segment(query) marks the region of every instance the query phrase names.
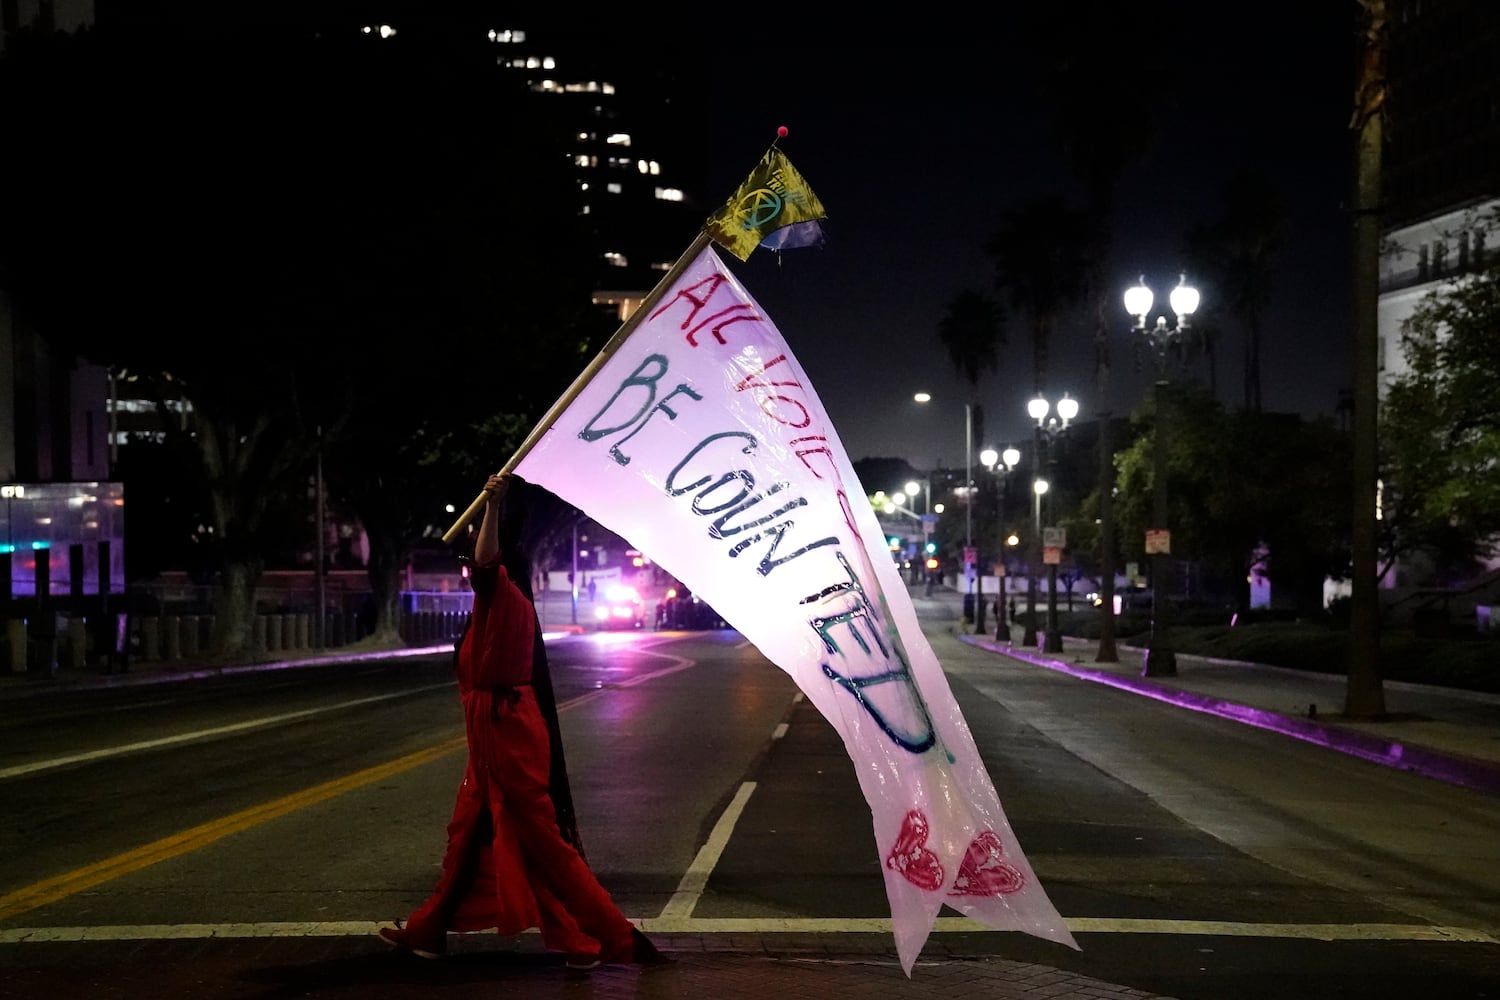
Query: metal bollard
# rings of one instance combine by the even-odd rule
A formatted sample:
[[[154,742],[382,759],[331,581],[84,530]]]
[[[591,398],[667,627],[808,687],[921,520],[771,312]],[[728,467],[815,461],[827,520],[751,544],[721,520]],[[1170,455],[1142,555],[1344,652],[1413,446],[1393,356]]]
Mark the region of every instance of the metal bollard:
[[[5,624],[5,641],[8,652],[7,667],[8,671],[14,673],[24,673],[27,668],[26,654],[27,650],[26,623],[21,619],[8,619]]]
[[[188,615],[181,618],[180,633],[181,655],[185,658],[191,659],[198,655],[200,643],[201,625],[199,615]]]
[[[169,615],[162,618],[164,646],[164,659],[170,662],[180,660],[182,656],[182,624],[179,616]]]
[[[161,619],[158,615],[144,618],[140,623],[142,646],[142,658],[149,662],[155,662],[161,658]]]
[[[67,638],[63,662],[68,669],[82,669],[86,662],[87,640],[86,622],[84,618],[75,616],[68,619],[66,632]]]

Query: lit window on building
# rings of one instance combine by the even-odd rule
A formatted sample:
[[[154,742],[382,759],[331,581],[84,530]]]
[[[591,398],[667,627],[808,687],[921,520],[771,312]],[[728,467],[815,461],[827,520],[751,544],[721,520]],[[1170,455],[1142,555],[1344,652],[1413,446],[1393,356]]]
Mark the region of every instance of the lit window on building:
[[[606,252],[603,256],[604,261],[613,267],[628,267],[628,261],[624,254],[616,252]]]
[[[685,197],[684,193],[681,189],[657,187],[655,190],[655,198],[659,200],[678,202],[684,201]]]
[[[573,158],[575,166],[586,168],[598,167],[598,156],[587,154],[576,154]]]
[[[491,42],[506,44],[517,44],[525,41],[525,32],[520,30],[502,29],[491,29],[488,33],[488,37]]]
[[[607,191],[612,194],[618,194],[622,193],[623,187],[619,182],[611,182],[607,184]]]
[[[632,144],[631,135],[624,133],[615,133],[608,136],[606,140],[608,144],[628,147]]]

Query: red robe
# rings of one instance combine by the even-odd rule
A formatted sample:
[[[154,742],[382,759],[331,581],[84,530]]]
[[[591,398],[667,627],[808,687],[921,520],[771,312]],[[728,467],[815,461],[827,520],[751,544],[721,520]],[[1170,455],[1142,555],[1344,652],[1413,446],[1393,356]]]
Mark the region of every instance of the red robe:
[[[471,931],[495,928],[503,936],[539,927],[546,947],[576,955],[599,955],[605,962],[632,960],[632,924],[622,915],[575,848],[562,837],[549,787],[551,748],[549,730],[531,682],[538,634],[535,608],[501,566],[479,568],[474,575],[475,607],[456,659],[468,746],[468,762],[447,829],[448,842],[439,883],[430,897],[406,921],[412,936],[430,941],[446,930]]]

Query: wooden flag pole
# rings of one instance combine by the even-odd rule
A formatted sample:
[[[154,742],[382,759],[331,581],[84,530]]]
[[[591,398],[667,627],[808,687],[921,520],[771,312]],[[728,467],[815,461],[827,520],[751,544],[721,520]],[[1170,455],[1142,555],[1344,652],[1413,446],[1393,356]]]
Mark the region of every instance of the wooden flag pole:
[[[551,407],[500,471],[501,475],[509,473],[520,463],[641,322],[656,306],[686,269],[712,241],[706,230],[702,230],[687,250],[617,330],[596,356]],[[482,510],[488,495],[482,490],[442,537],[449,544]]]

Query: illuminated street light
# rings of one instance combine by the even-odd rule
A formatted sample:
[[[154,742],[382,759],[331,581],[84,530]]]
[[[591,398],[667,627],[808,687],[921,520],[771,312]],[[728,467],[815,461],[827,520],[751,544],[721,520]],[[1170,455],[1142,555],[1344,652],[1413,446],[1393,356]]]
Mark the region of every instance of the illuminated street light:
[[[1169,593],[1171,565],[1167,497],[1167,419],[1164,389],[1167,385],[1166,368],[1168,353],[1183,333],[1189,329],[1190,317],[1199,305],[1199,293],[1180,276],[1179,283],[1170,294],[1169,303],[1176,317],[1176,326],[1168,326],[1165,316],[1158,316],[1154,327],[1147,324],[1154,297],[1142,278],[1140,283],[1125,292],[1124,301],[1126,311],[1137,319],[1132,331],[1145,334],[1156,360],[1156,377],[1153,389],[1156,414],[1153,449],[1153,493],[1152,528],[1147,533],[1146,552],[1152,559],[1152,621],[1148,648],[1142,672],[1143,676],[1176,676],[1176,661],[1167,632],[1170,613]]]
[[[1045,455],[1049,476],[1055,480],[1057,440],[1067,430],[1079,411],[1079,402],[1065,392],[1055,406],[1040,393],[1027,403],[1027,412],[1035,422],[1038,458]],[[1037,521],[1035,525],[1034,546],[1028,589],[1028,610],[1023,644],[1031,645],[1036,643],[1036,552],[1045,552],[1040,515],[1040,497],[1047,489],[1047,481],[1038,479],[1037,484],[1041,489],[1037,496]],[[1057,619],[1057,563],[1048,561],[1047,622],[1043,647],[1044,652],[1058,653],[1062,651],[1062,638]],[[1054,510],[1049,501],[1049,513]]]
[[[926,515],[932,513],[932,507],[930,495],[931,483],[931,472],[926,475],[924,482],[910,481],[904,485],[905,495],[914,501],[920,491],[924,500],[922,513]]]
[[[1005,542],[1004,508],[1006,481],[1009,473],[1015,469],[1021,459],[1021,452],[1013,446],[1007,446],[1002,453],[988,447],[980,453],[980,463],[997,476],[997,509],[1000,546],[998,552],[1000,565],[1004,568],[1005,562],[1004,546]],[[1005,574],[997,575],[997,594],[995,636],[997,640],[1008,639],[1009,625],[1005,609]],[[982,612],[976,612],[976,622],[975,635],[984,632]]]

